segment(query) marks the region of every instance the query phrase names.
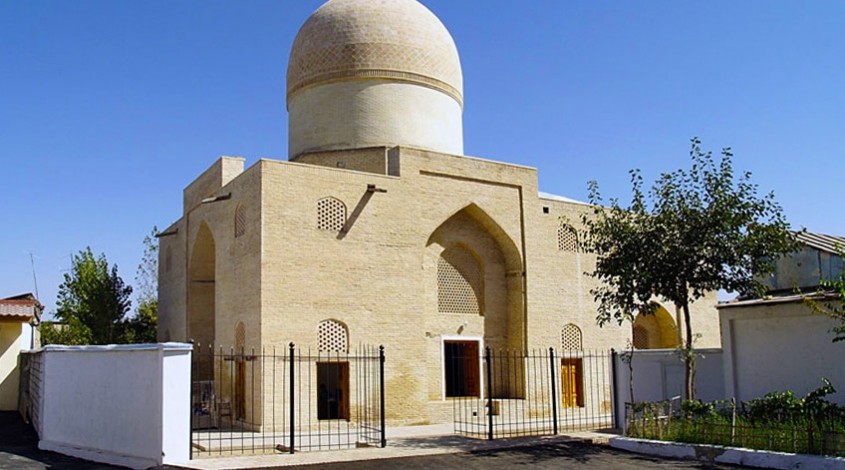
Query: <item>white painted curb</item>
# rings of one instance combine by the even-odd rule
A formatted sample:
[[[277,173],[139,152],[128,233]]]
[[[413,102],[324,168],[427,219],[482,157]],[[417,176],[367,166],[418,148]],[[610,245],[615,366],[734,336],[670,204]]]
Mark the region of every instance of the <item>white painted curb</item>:
[[[637,453],[672,458],[704,461],[712,463],[720,463],[786,470],[845,470],[845,458],[786,453],[710,445],[698,444],[690,444],[621,437],[611,437],[608,444],[614,448]]]

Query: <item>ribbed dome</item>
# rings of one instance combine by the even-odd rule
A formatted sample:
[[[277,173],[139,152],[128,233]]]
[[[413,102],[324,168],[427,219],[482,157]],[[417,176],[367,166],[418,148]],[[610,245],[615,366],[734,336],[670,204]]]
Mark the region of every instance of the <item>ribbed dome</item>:
[[[314,12],[303,25],[294,40],[287,72],[287,100],[289,104],[292,96],[304,89],[326,83],[367,79],[380,79],[417,84],[440,91],[452,97],[462,106],[462,74],[457,49],[451,35],[435,15],[416,0],[331,0]]]

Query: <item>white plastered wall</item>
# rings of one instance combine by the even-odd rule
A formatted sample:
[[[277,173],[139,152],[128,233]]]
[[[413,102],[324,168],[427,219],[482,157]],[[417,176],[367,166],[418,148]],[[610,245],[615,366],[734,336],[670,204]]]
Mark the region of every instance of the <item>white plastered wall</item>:
[[[842,343],[832,343],[833,334],[828,331],[838,323],[824,316],[812,314],[810,309],[799,300],[794,302],[774,302],[752,305],[724,306],[720,308],[720,317],[724,351],[724,372],[727,397],[734,397],[738,400],[747,400],[759,397],[773,391],[791,390],[799,397],[822,386],[821,377],[827,377],[837,390],[845,390],[845,370],[841,360],[845,347]],[[845,406],[845,392],[840,391],[825,398]]]
[[[451,154],[463,155],[462,110],[458,102],[444,93],[424,86],[373,79],[325,84],[304,90],[291,97],[289,104],[289,156],[293,158],[305,151],[310,151],[397,145],[416,147]]]

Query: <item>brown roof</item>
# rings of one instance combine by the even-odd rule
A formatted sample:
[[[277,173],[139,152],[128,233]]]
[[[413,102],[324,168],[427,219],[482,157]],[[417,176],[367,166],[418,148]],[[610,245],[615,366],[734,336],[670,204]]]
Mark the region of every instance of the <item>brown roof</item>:
[[[44,308],[32,294],[22,294],[2,299],[0,299],[0,318],[7,319],[18,319],[26,321],[36,318],[40,318],[40,313]]]
[[[796,232],[796,238],[803,244],[819,250],[834,254],[839,254],[837,247],[841,248],[845,247],[845,237],[815,233],[804,231]]]

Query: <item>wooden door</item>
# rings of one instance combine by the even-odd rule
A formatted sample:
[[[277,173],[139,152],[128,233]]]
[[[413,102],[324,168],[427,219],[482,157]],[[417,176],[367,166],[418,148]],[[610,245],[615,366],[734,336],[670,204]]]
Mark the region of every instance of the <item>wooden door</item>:
[[[567,358],[562,360],[561,365],[561,401],[563,407],[584,407],[583,396],[583,363],[581,358]]]
[[[349,419],[349,362],[319,362],[317,366],[317,397],[318,419]]]

